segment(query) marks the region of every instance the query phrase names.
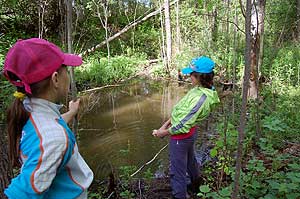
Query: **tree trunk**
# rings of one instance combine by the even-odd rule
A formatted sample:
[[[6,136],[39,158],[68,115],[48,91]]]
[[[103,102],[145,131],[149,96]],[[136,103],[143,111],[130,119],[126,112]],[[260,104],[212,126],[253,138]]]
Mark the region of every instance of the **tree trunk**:
[[[235,14],[234,23],[237,25],[235,26],[234,27],[233,46],[234,51],[233,56],[233,66],[232,70],[233,74],[232,79],[233,86],[232,88],[232,92],[235,93],[236,74],[237,62],[237,58],[238,40],[238,28],[237,30],[238,22],[238,17],[237,8],[235,5]],[[235,112],[235,100],[233,96],[232,101],[232,114],[236,113]]]
[[[66,19],[67,25],[67,37],[68,53],[73,53],[72,44],[72,0],[67,0],[67,6],[66,4],[67,10],[67,21]],[[77,90],[75,82],[74,68],[72,67],[71,66],[70,71],[71,86],[72,100],[76,100],[77,96]],[[72,126],[72,130],[76,136],[77,133],[77,125],[78,127],[77,117],[74,117]]]
[[[263,33],[263,28],[260,26],[263,26],[264,22],[265,1],[266,0],[254,0],[251,10],[251,34],[252,38],[251,43],[251,66],[250,81],[250,85],[248,93],[248,97],[252,99],[257,99],[258,97],[258,73],[259,75],[258,67],[258,63],[260,51],[260,40],[261,36]]]
[[[103,3],[102,5],[105,17],[104,23],[102,23],[103,26],[105,30],[106,42],[107,50],[108,56],[107,54],[108,61],[110,58],[110,46],[108,40],[109,36],[108,31],[108,3],[106,0],[105,5]],[[101,21],[101,16],[100,19]]]
[[[44,20],[45,8],[47,4],[48,6],[47,1],[39,1],[38,4],[38,8],[39,24],[39,38],[43,38],[44,28],[45,30],[44,24]]]
[[[251,38],[251,9],[252,7],[251,0],[247,0],[246,13],[245,27],[246,37],[245,61],[244,76],[243,84],[242,103],[240,118],[240,125],[238,129],[238,145],[236,163],[236,168],[234,180],[234,186],[231,198],[234,199],[240,198],[239,194],[238,196],[239,190],[239,180],[243,154],[242,155],[243,150],[243,146],[244,134],[246,123],[247,99],[248,95],[247,95],[249,84],[250,75],[251,59],[252,59],[251,54]]]
[[[168,72],[171,68],[172,56],[172,39],[171,30],[170,13],[170,5],[169,0],[165,0],[164,3],[164,7],[165,21],[166,39],[166,50],[167,60],[167,64]]]
[[[216,5],[213,10],[213,21],[212,34],[211,32],[212,38],[212,42],[211,46],[215,46],[214,43],[217,42],[218,34],[218,10]]]
[[[162,10],[160,10],[160,17],[161,33],[161,58],[163,61],[163,65],[168,67],[166,67],[166,72],[169,74],[170,73],[167,62],[167,59],[165,47],[165,38],[164,23],[165,25],[163,14],[162,15]],[[159,6],[162,7],[164,7],[161,5],[161,1],[159,1]]]
[[[297,0],[297,8],[296,6],[297,12],[297,40],[300,41],[300,0]]]
[[[176,46],[177,46],[176,50],[177,52],[175,53],[179,54],[180,52],[181,39],[180,38],[180,29],[179,14],[179,0],[178,0],[176,4]]]
[[[4,194],[4,189],[7,188],[10,182],[10,180],[12,176],[12,168],[9,161],[8,155],[8,151],[7,146],[8,146],[6,137],[4,129],[0,124],[0,197],[1,199],[5,199],[6,197]]]

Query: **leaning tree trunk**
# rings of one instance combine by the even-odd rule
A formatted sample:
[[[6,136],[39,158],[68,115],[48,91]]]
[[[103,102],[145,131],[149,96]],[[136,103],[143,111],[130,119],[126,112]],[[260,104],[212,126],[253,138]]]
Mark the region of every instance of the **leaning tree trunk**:
[[[250,75],[251,59],[252,59],[251,54],[251,46],[252,44],[251,39],[252,41],[251,32],[251,0],[247,0],[246,13],[245,29],[246,35],[246,40],[245,59],[244,78],[243,83],[242,104],[240,118],[240,124],[238,130],[238,146],[236,162],[236,168],[234,180],[234,188],[231,197],[233,199],[242,198],[238,195],[239,191],[239,185],[240,173],[242,161],[243,153],[242,154],[243,148],[243,143],[245,130],[246,122],[247,100],[248,95],[247,95],[249,84]]]
[[[0,125],[0,197],[1,199],[5,199],[4,190],[9,185],[11,177],[12,177],[12,168],[9,161],[8,155],[8,151],[7,146],[8,146],[6,136],[4,132],[5,132],[3,127],[2,129]]]
[[[164,7],[165,21],[166,39],[166,45],[167,63],[167,70],[168,72],[171,68],[172,50],[172,41],[171,30],[170,13],[170,5],[169,0],[165,0],[164,3]]]
[[[248,92],[248,97],[252,99],[257,99],[258,97],[258,73],[259,75],[258,67],[258,63],[260,51],[260,40],[261,36],[263,33],[263,29],[262,27],[264,23],[265,0],[253,0],[253,3],[251,9],[251,38],[252,36],[251,43],[251,67],[250,80],[249,82],[250,86]]]

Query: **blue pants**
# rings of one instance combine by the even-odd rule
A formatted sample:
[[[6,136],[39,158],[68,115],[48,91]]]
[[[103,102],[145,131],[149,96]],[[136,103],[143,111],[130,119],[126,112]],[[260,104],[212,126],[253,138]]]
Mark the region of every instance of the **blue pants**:
[[[180,140],[176,140],[170,139],[170,148],[169,152],[170,158],[170,179],[172,190],[172,195],[177,198],[184,199],[186,198],[187,188],[187,172],[192,182],[199,177],[199,169],[195,155],[194,149],[195,145],[195,142],[197,138],[197,131],[191,137],[184,139]]]

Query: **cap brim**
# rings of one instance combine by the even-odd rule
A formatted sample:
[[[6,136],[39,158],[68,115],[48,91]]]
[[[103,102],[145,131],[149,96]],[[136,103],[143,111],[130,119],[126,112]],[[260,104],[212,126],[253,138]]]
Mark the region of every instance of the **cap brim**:
[[[66,54],[65,52],[64,56],[64,60],[63,64],[67,66],[80,66],[82,63],[82,58],[79,56],[72,54]]]
[[[189,74],[193,72],[195,72],[189,67],[185,67],[187,68],[182,69],[182,73],[185,74]]]

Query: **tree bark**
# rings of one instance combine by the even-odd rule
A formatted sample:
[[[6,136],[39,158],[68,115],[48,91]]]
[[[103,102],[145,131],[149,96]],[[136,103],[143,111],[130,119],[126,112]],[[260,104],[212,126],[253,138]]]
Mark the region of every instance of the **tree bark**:
[[[260,50],[260,41],[263,29],[262,27],[264,23],[264,22],[265,0],[253,0],[253,2],[251,10],[251,37],[252,35],[251,44],[251,67],[250,86],[248,92],[248,97],[252,99],[257,99],[258,97],[258,73],[259,75],[258,66]]]
[[[7,146],[8,146],[7,141],[7,137],[5,134],[4,128],[0,126],[0,197],[1,199],[5,199],[6,197],[4,194],[4,189],[7,188],[13,175],[12,174],[12,167],[11,167],[8,155],[8,151]]]
[[[218,24],[219,26],[218,21],[218,9],[216,5],[213,10],[213,21],[212,34],[211,32],[212,38],[212,42],[211,46],[215,46],[214,45],[213,43],[217,42],[218,36]]]
[[[171,68],[172,56],[172,39],[171,30],[170,13],[170,5],[169,0],[165,0],[164,3],[164,9],[165,21],[166,39],[166,46],[167,64],[167,70],[168,72]]]
[[[252,40],[251,33],[251,6],[252,8],[251,0],[247,0],[246,13],[245,29],[246,35],[245,61],[244,76],[243,84],[242,103],[240,118],[240,124],[238,130],[238,145],[236,163],[236,167],[234,181],[234,185],[233,192],[231,196],[232,199],[236,199],[241,197],[238,195],[239,191],[239,180],[243,154],[243,144],[246,122],[247,100],[250,75],[251,59],[251,38]]]

